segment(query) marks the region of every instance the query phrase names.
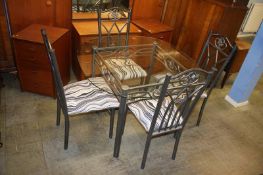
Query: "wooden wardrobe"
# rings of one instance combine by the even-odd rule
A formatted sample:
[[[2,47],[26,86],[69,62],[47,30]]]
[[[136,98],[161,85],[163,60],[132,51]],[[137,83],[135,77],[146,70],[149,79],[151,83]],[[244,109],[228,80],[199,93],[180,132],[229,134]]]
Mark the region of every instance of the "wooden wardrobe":
[[[235,3],[231,0],[168,0],[168,5],[164,17],[164,23],[174,27],[172,42],[176,47],[179,50],[189,56],[189,61],[193,65],[195,64],[201,52],[203,46],[208,34],[211,30],[217,32],[226,36],[233,42],[235,41],[240,28],[247,11],[247,6],[248,0],[240,0]]]

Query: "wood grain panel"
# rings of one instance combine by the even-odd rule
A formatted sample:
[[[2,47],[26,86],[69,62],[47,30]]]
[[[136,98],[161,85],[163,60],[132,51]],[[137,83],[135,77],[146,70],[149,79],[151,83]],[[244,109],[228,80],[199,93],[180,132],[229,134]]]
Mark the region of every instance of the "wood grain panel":
[[[173,32],[172,41],[173,44],[176,45],[178,39],[181,31],[185,16],[189,2],[190,1],[180,0],[168,0],[167,8],[165,13],[163,23],[168,25],[174,28]]]
[[[132,20],[137,19],[152,19],[159,20],[160,22],[162,15],[163,9],[165,0],[134,0],[134,3],[132,15]]]
[[[72,0],[58,0],[54,1],[56,2],[55,6],[56,9],[54,17],[55,17],[55,26],[61,27],[69,29],[71,28],[72,21]]]
[[[0,0],[0,70],[3,71],[15,70],[15,66],[14,62],[12,49],[11,44],[11,42],[8,31],[7,23],[4,11],[4,1],[2,0]]]
[[[48,25],[52,25],[54,24],[54,20],[53,15],[54,17],[54,10],[53,8],[54,2],[51,0],[8,0],[8,4],[9,14],[11,22],[11,25],[13,33],[16,33],[33,23],[38,23]],[[49,6],[47,2],[51,3]]]
[[[186,1],[180,0],[170,0],[168,4],[167,10],[165,14],[164,23],[165,23],[174,27],[172,42],[176,47],[179,50],[191,58],[193,63],[195,63],[200,55],[203,45],[208,35],[211,30],[222,34],[230,38],[232,42],[235,40],[240,27],[245,15],[247,8],[243,3],[237,3],[233,4],[226,0],[222,1],[216,0],[190,0]],[[177,9],[178,11],[172,9]]]
[[[70,66],[70,32],[66,29],[60,28],[34,24],[21,31],[15,34],[14,41],[14,45],[15,49],[17,66],[21,85],[22,90],[39,93],[45,95],[54,96],[54,90],[55,88],[52,79],[51,72],[50,63],[48,59],[47,53],[41,37],[40,29],[45,28],[49,37],[50,37],[51,43],[56,52],[56,56],[58,63],[59,69],[61,76],[64,85],[68,83],[70,75],[69,76]]]

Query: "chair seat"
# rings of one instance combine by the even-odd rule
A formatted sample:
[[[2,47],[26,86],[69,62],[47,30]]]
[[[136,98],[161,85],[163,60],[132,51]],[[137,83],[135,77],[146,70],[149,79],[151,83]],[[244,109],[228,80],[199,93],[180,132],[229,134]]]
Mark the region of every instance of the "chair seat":
[[[133,61],[134,60],[128,59],[121,58],[117,59],[109,59],[105,60],[106,63],[110,69],[114,70],[114,71],[119,79],[121,80],[125,80],[139,78],[146,77],[147,75],[146,71],[140,66]]]
[[[132,112],[145,129],[148,132],[150,128],[154,113],[155,112],[158,101],[157,99],[153,99],[149,100],[144,100],[129,104],[128,107]],[[154,131],[156,131],[158,130],[162,120],[164,114],[166,109],[170,102],[170,98],[165,98],[162,105],[160,112],[155,125]],[[180,114],[178,113],[174,122],[172,124],[171,120],[169,120],[168,127],[172,126],[171,125],[175,126],[180,116]],[[183,121],[183,119],[181,117],[179,123],[180,125]],[[163,124],[164,127],[167,123],[167,121],[166,119],[166,123]],[[175,111],[176,111],[176,109],[172,110]],[[171,114],[174,115],[174,114],[175,113]]]
[[[92,78],[74,83],[64,86],[65,95],[67,104],[68,110],[69,115],[71,115],[90,112],[91,111],[98,111],[111,108],[115,108],[119,107],[119,103],[117,99],[105,81],[102,77],[94,77],[96,78]]]

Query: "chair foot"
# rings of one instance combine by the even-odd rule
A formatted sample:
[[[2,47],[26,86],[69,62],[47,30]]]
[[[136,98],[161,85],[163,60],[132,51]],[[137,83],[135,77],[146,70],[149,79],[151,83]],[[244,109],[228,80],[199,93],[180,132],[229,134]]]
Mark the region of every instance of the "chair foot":
[[[175,133],[175,142],[172,156],[172,159],[175,160],[178,148],[179,142],[181,135],[182,131],[177,132],[179,133]]]
[[[69,120],[68,116],[65,116],[65,130],[64,145],[64,149],[67,150],[68,148],[69,133]]]
[[[145,146],[144,153],[143,154],[143,158],[141,164],[141,169],[144,169],[145,167],[147,156],[148,154],[151,141],[152,137],[151,139],[151,135],[148,134]]]
[[[3,146],[3,144],[1,140],[1,130],[0,133],[0,148],[4,147]]]

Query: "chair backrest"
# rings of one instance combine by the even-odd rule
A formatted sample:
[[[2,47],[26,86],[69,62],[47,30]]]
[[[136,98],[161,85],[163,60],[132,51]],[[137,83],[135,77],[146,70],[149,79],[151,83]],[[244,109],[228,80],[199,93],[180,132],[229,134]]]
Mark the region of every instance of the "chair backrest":
[[[68,112],[65,95],[62,81],[59,70],[56,57],[55,52],[50,43],[46,32],[45,29],[41,29],[41,32],[42,36],[46,49],[50,63],[53,79],[55,85],[57,96],[57,100],[59,101],[60,107],[61,107],[64,114],[65,115],[69,114],[68,113]]]
[[[213,75],[213,71],[209,72],[199,68],[193,68],[172,76],[166,75],[164,83],[161,90],[157,105],[154,114],[149,132],[159,131],[156,134],[160,133],[171,132],[179,127],[183,128],[187,122],[188,118],[200,97],[210,82]]]
[[[119,7],[114,7],[107,9],[103,10],[100,8],[97,9],[98,19],[98,27],[99,41],[98,46],[101,47],[107,47],[113,45],[118,45],[116,46],[124,45],[128,45],[128,41],[130,29],[131,13],[131,9],[127,9]],[[106,45],[103,45],[103,40],[106,39]]]
[[[200,68],[207,70],[211,70],[212,67],[216,68],[217,70],[213,78],[212,77],[213,81],[211,81],[211,85],[208,86],[212,89],[216,84],[222,73],[226,67],[227,65],[233,57],[237,49],[236,44],[232,44],[227,37],[217,33],[215,33],[211,31],[209,34],[202,51],[197,63]]]

